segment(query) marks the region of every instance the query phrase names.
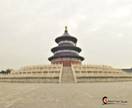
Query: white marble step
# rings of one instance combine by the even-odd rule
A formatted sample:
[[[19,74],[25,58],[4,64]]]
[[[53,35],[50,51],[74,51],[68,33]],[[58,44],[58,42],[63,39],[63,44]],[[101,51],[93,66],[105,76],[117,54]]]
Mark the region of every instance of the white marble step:
[[[71,67],[63,67],[62,76],[62,83],[69,83],[74,82],[73,73]]]

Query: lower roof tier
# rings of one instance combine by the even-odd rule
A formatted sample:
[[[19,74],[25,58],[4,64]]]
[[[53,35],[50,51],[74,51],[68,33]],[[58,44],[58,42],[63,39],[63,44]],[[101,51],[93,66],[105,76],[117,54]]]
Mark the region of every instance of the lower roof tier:
[[[50,61],[51,61],[58,58],[73,58],[78,59],[82,61],[85,59],[83,57],[78,55],[79,56],[75,55],[77,56],[73,55],[61,55],[59,56],[52,56],[47,59]]]
[[[60,52],[53,55],[56,57],[57,56],[79,56],[79,54],[74,52]]]

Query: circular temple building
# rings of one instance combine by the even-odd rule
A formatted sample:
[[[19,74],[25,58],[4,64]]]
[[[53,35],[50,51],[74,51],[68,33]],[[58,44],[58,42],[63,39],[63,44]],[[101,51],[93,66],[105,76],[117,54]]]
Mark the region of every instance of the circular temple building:
[[[71,64],[81,64],[81,62],[85,59],[78,54],[81,52],[81,48],[80,48],[76,46],[77,40],[78,39],[72,36],[68,33],[67,27],[65,27],[65,30],[63,35],[56,38],[55,40],[58,45],[58,46],[55,47],[50,50],[52,51],[54,55],[48,58],[49,60],[49,62],[50,60],[52,64],[63,64],[63,66],[71,66]]]

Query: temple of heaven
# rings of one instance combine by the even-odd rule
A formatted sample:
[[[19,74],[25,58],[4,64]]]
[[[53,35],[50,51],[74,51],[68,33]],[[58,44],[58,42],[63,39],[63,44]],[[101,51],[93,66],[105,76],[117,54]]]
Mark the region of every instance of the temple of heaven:
[[[77,42],[77,38],[74,38],[76,37],[70,35],[68,32],[67,27],[65,27],[65,30],[63,35],[56,38],[55,41],[55,42],[59,45],[55,47],[50,50],[52,51],[54,55],[48,58],[49,62],[50,60],[52,64],[63,64],[63,66],[71,66],[71,64],[81,64],[81,63],[84,59],[83,57],[78,54],[81,52],[81,48],[80,48],[76,46]]]
[[[83,57],[78,54],[81,52],[81,48],[80,48],[76,46],[77,42],[77,38],[76,38],[68,33],[67,27],[65,27],[65,30],[63,35],[56,38],[55,40],[58,45],[57,46],[52,48],[51,51],[53,52],[53,56],[52,56],[48,58],[51,63],[52,64],[44,65],[46,64],[38,65],[27,65],[22,67],[18,69],[12,69],[10,73],[6,74],[0,74],[0,82],[4,82],[13,83],[11,82],[18,83],[75,83],[94,82],[109,82],[132,81],[132,74],[129,72],[125,72],[124,70],[105,65],[98,65],[84,64],[81,62],[85,59]]]

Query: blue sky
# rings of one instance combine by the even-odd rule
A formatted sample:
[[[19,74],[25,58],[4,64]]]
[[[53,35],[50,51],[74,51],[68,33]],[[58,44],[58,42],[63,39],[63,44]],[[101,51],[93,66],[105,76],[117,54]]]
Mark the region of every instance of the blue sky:
[[[0,3],[0,69],[13,68],[18,68],[24,65],[35,64],[49,64],[48,60],[47,58],[52,55],[50,49],[54,46],[56,46],[54,39],[58,36],[62,35],[64,31],[64,26],[67,25],[69,33],[74,36],[78,38],[78,42],[77,46],[81,47],[83,51],[79,54],[85,57],[84,64],[97,64],[110,65],[114,67],[124,68],[125,67],[132,67],[132,47],[131,49],[132,43],[132,0],[1,0]]]

